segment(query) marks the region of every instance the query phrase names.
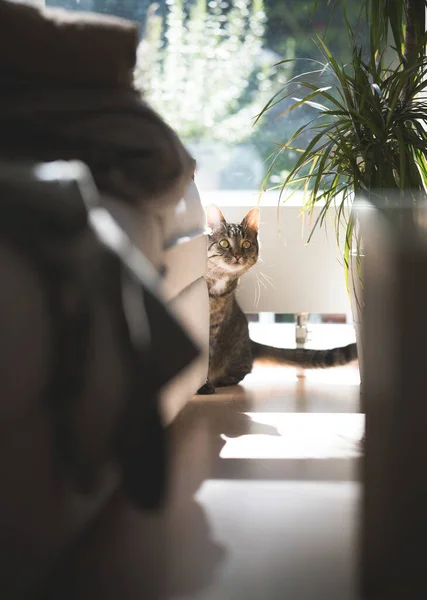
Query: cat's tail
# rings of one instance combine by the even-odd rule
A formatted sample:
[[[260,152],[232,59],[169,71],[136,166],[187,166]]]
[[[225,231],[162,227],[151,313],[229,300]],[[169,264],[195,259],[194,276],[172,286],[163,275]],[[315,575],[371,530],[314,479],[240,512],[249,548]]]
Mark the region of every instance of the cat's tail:
[[[346,346],[323,350],[318,350],[296,348],[290,349],[279,348],[261,344],[251,340],[251,347],[253,359],[266,361],[278,364],[300,366],[304,368],[327,368],[347,364],[357,359],[357,347],[355,343],[350,344]]]

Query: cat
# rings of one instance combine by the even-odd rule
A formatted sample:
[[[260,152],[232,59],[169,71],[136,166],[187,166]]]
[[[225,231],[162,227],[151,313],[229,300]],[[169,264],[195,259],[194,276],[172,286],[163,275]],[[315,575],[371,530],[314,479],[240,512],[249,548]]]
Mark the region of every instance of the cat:
[[[258,232],[259,226],[259,208],[252,208],[244,217],[240,224],[228,223],[220,209],[213,204],[205,208],[208,227],[212,230],[208,237],[208,268],[205,277],[209,291],[210,313],[209,365],[207,382],[199,389],[198,394],[214,394],[216,387],[235,385],[251,372],[255,360],[267,360],[278,364],[295,365],[307,368],[321,368],[345,364],[357,359],[356,344],[325,350],[293,349],[278,348],[257,343],[250,339],[247,318],[235,299],[239,278],[257,263],[259,256]]]

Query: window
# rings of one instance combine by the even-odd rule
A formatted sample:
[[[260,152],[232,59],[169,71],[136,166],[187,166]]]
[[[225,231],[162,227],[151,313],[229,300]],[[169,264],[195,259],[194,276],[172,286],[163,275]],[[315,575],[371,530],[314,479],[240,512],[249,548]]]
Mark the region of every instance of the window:
[[[319,0],[317,11],[313,14],[314,0],[256,0],[160,0],[154,4],[149,0],[47,0],[47,5],[56,5],[71,9],[107,13],[134,20],[139,24],[141,36],[136,73],[136,81],[154,108],[175,128],[198,162],[198,186],[204,192],[218,192],[245,191],[257,192],[261,187],[272,153],[289,138],[298,123],[302,124],[313,118],[314,108],[302,107],[287,117],[279,118],[293,98],[278,103],[256,123],[256,117],[275,92],[294,76],[304,72],[318,70],[309,60],[321,57],[313,39],[327,30],[327,40],[334,52],[342,48],[343,61],[348,50],[347,34],[340,15],[334,15],[328,0]],[[267,187],[280,183],[284,174],[295,162],[298,153],[289,149],[275,163]],[[304,145],[309,141],[306,136],[297,143]],[[357,17],[358,7],[349,8]],[[298,94],[297,81],[292,89]]]

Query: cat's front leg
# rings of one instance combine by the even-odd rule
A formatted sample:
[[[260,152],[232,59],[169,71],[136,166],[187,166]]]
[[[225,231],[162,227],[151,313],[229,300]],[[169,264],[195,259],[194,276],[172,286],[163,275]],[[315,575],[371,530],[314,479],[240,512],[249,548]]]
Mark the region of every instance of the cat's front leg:
[[[202,395],[210,395],[215,393],[215,386],[207,379],[205,384],[197,391],[197,394]]]

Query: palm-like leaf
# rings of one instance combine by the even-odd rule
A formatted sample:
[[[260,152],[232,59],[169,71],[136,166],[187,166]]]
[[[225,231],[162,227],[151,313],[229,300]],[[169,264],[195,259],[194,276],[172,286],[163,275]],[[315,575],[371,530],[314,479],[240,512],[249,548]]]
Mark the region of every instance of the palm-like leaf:
[[[344,261],[348,263],[353,227],[353,221],[348,211],[354,194],[362,191],[369,194],[378,189],[412,191],[414,199],[425,193],[427,181],[427,105],[425,93],[427,86],[427,60],[425,50],[424,18],[425,0],[367,0],[364,13],[369,34],[369,51],[360,47],[356,32],[346,23],[353,50],[351,64],[343,65],[333,55],[323,40],[317,40],[323,58],[321,67],[317,72],[323,74],[328,81],[335,81],[334,87],[309,84],[302,75],[298,79],[299,88],[307,91],[303,97],[294,98],[294,103],[283,111],[283,117],[304,105],[319,108],[315,119],[299,128],[280,148],[280,154],[298,145],[298,140],[311,133],[311,140],[305,148],[301,148],[299,159],[282,183],[281,198],[285,200],[295,189],[295,185],[305,191],[304,209],[312,213],[316,205],[323,207],[312,229],[323,224],[329,208],[334,208],[337,215],[336,230],[338,238],[344,224],[346,238],[345,242]],[[272,106],[296,95],[286,87],[265,107],[260,116]],[[390,27],[396,49],[391,57],[388,36]]]

